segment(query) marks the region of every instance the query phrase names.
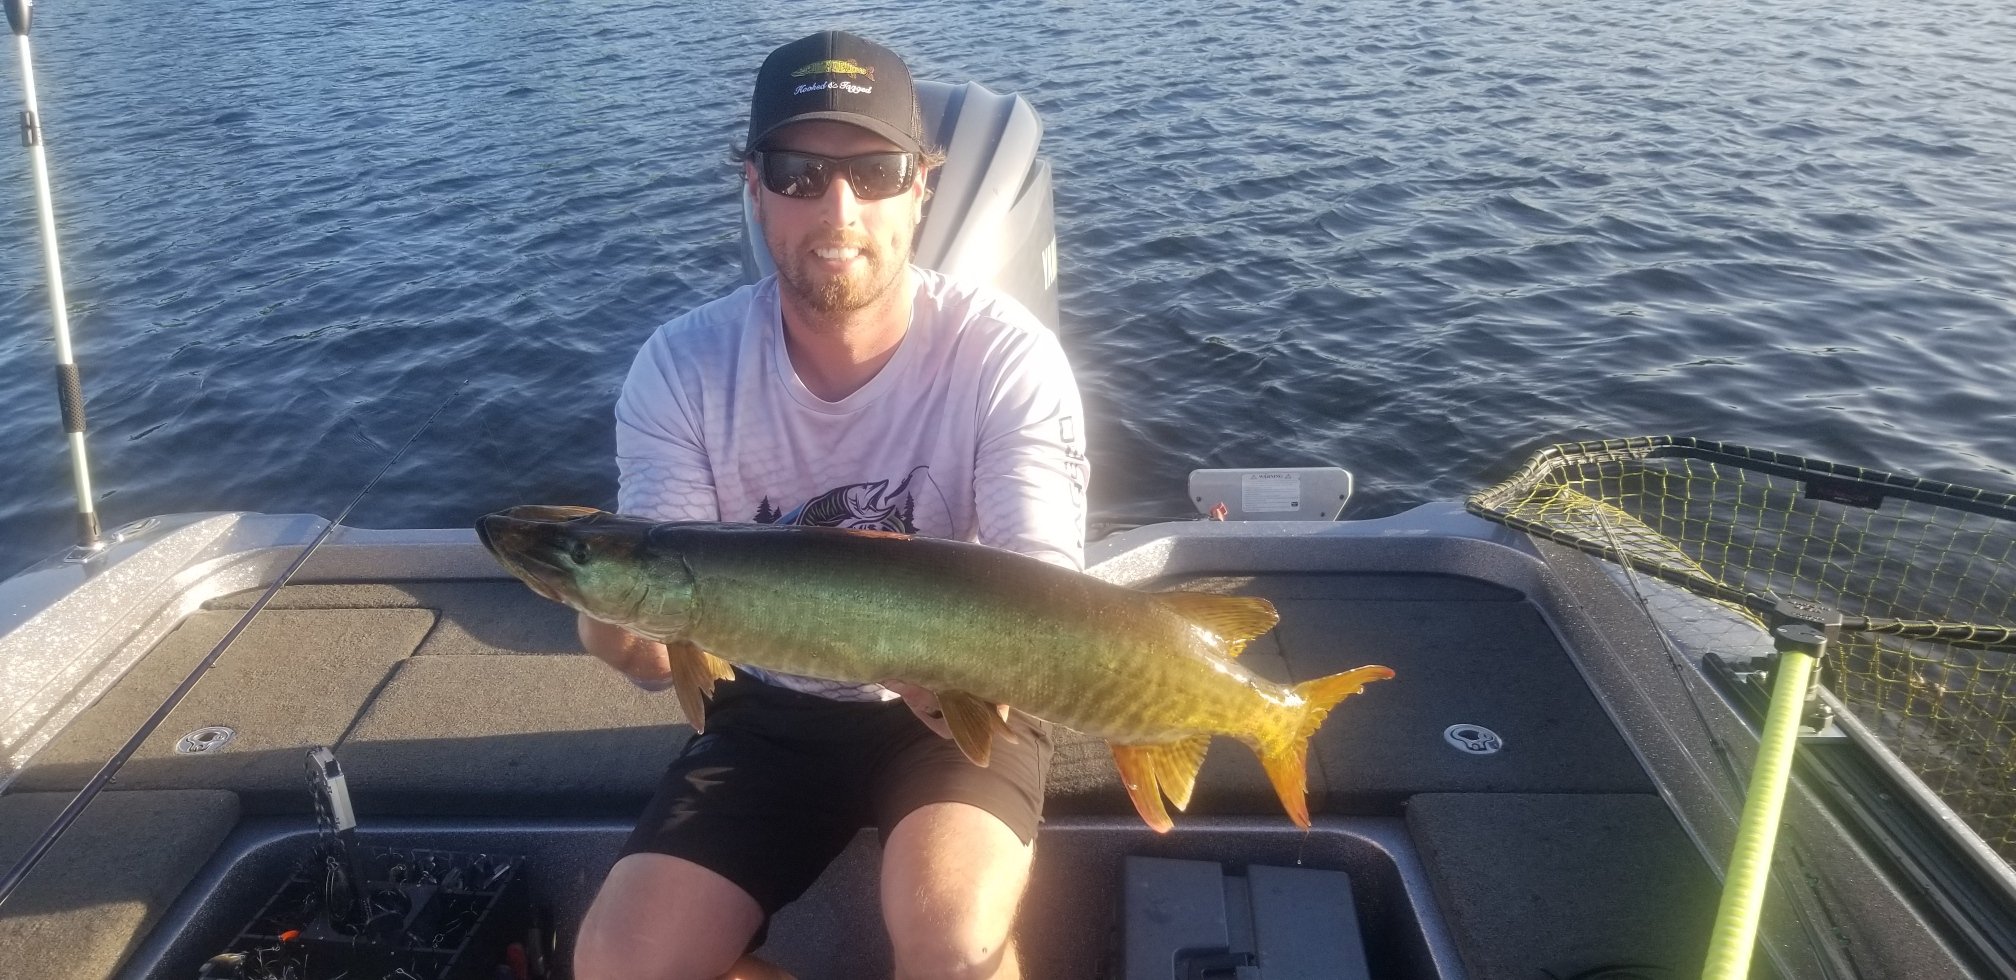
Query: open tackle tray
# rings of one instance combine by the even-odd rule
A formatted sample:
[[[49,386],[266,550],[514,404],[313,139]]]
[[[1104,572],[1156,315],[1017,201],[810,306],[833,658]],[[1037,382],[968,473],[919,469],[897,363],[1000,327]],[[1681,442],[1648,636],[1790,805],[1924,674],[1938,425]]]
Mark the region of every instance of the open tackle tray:
[[[322,831],[311,855],[301,863],[227,948],[204,966],[201,977],[249,980],[491,980],[501,976],[531,980],[547,976],[542,939],[529,933],[534,924],[523,857],[427,849],[362,846],[354,843],[356,822],[343,773],[330,752],[319,748],[308,753],[308,774]]]
[[[350,849],[350,865],[360,878],[364,904],[354,923],[338,924],[330,916],[329,876],[321,859],[300,865],[250,924],[232,941],[213,976],[266,980],[491,980],[506,957],[506,947],[524,936],[530,921],[526,884],[518,858],[442,851],[360,847]]]

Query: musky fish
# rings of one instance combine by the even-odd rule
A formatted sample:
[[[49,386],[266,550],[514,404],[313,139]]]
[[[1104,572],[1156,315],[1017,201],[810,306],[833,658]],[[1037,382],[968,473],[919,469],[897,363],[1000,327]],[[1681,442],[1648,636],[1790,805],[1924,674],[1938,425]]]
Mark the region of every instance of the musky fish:
[[[672,685],[691,724],[704,730],[704,702],[716,680],[732,678],[730,663],[854,683],[899,680],[935,692],[958,746],[976,764],[987,765],[994,735],[1013,738],[996,709],[1004,704],[1108,742],[1136,811],[1158,833],[1173,827],[1162,797],[1184,809],[1212,736],[1229,735],[1253,747],[1291,820],[1306,828],[1306,742],[1337,702],[1394,672],[1376,664],[1290,686],[1257,677],[1234,660],[1248,642],[1275,626],[1279,615],[1265,599],[1192,592],[1144,593],[1018,554],[968,543],[886,532],[796,526],[648,521],[585,508],[532,505],[486,515],[476,525],[482,542],[504,566],[541,595],[668,645]]]

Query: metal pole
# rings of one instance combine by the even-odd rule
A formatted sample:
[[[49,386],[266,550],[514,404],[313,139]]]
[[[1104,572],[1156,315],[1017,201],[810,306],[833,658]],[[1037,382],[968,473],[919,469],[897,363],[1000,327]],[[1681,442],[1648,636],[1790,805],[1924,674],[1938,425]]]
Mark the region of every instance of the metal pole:
[[[70,447],[73,481],[77,497],[77,524],[80,549],[95,551],[103,548],[91,485],[85,439],[86,423],[82,386],[71,342],[50,187],[40,124],[29,37],[32,15],[32,0],[5,0],[6,17],[17,40],[26,108],[21,115],[22,139],[30,154],[54,328],[57,357],[57,383],[63,423]]]
[[[0,879],[0,907],[12,896],[53,846],[125,764],[201,680],[214,664],[337,528],[341,526],[355,506],[370,493],[468,383],[467,378],[452,391],[353,499],[320,531],[252,605],[118,751],[114,753]]]

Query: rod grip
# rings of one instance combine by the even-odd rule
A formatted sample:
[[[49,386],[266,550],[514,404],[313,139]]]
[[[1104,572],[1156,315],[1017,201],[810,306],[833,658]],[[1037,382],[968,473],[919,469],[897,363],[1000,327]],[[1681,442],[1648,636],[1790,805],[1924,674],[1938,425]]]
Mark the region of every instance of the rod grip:
[[[86,427],[85,402],[79,373],[75,363],[62,363],[57,365],[57,379],[65,433],[85,433]]]
[[[30,32],[32,17],[32,0],[5,0],[6,17],[13,33],[18,36],[25,36]]]

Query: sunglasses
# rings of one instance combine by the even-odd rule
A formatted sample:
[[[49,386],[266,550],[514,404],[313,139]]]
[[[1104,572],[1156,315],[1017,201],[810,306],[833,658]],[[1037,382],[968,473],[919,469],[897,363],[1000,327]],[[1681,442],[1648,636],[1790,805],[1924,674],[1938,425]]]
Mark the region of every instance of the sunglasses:
[[[816,199],[823,196],[836,173],[844,173],[854,196],[862,200],[882,200],[902,194],[911,187],[917,173],[917,157],[912,153],[897,151],[874,152],[843,158],[835,158],[797,151],[758,151],[755,156],[762,183],[771,191],[783,196],[802,199]]]

